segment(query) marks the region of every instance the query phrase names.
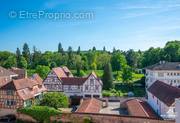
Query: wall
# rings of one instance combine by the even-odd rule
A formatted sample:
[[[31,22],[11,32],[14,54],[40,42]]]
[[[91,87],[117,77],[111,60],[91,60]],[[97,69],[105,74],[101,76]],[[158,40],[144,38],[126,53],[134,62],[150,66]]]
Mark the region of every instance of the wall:
[[[100,114],[84,113],[64,113],[60,116],[55,116],[51,117],[51,122],[55,121],[53,120],[61,121],[59,120],[63,121],[75,123],[83,123],[83,119],[86,117],[87,117],[91,118],[94,123],[175,123],[175,121],[167,121],[154,119],[148,118],[139,117],[127,116],[114,115],[108,114]]]

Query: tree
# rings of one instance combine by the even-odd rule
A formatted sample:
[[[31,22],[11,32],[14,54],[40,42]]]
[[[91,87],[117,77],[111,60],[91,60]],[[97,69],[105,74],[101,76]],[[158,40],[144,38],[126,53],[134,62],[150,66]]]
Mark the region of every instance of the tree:
[[[45,106],[54,107],[55,109],[62,108],[67,108],[68,106],[68,98],[65,96],[66,95],[60,92],[47,92],[49,93],[45,93],[41,102],[40,101],[40,105]]]
[[[92,49],[94,51],[96,51],[96,47],[94,45]]]
[[[103,78],[102,76],[103,84],[103,88],[109,90],[111,88],[113,88],[113,81],[112,68],[110,63],[109,63],[105,65],[104,69]]]
[[[31,68],[35,69],[37,65],[39,65],[42,58],[42,55],[40,51],[39,52],[35,46],[33,46],[32,62],[31,67]]]
[[[21,68],[26,69],[27,67],[27,63],[26,59],[22,56],[21,55],[20,60],[18,63],[18,67]]]
[[[104,53],[106,50],[105,45],[103,48]]]
[[[19,48],[17,48],[16,53],[16,57],[17,67],[20,67],[21,54],[21,52]]]
[[[50,70],[51,69],[47,66],[38,65],[36,68],[36,73],[37,73],[43,78],[45,78],[49,72]]]
[[[51,69],[56,67],[57,66],[56,62],[52,62],[51,61],[50,66]]]
[[[132,79],[132,71],[131,67],[130,67],[126,65],[123,69],[122,74],[122,78],[123,82],[127,82],[129,84]]]
[[[82,67],[82,63],[81,56],[80,55],[76,55],[75,60],[76,68],[77,72],[77,76],[80,76],[80,72]]]
[[[16,67],[17,66],[16,57],[14,56],[9,56],[7,60],[5,61],[4,66],[6,68]]]
[[[64,54],[64,51],[60,42],[58,45],[58,52]]]
[[[23,56],[26,60],[29,65],[30,62],[30,52],[29,47],[27,43],[24,43],[23,48],[22,54]]]
[[[78,55],[80,55],[81,49],[80,51],[80,47],[79,45],[77,52]]]
[[[138,64],[138,60],[139,56],[138,53],[137,53],[132,49],[129,50],[125,53],[126,55],[127,64],[132,67],[135,68],[136,68]]]
[[[119,51],[115,51],[117,52],[113,53],[111,60],[112,68],[114,71],[118,71],[123,69],[123,68],[127,63],[127,62],[124,55],[120,52]]]

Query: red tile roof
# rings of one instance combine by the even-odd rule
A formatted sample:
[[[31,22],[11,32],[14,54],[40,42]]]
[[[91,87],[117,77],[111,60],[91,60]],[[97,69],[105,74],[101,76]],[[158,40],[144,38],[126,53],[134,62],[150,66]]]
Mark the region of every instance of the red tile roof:
[[[13,80],[0,88],[0,89],[7,90],[13,90],[17,91],[20,97],[24,100],[26,100],[33,97],[35,96],[33,95],[46,91],[46,87],[45,89],[44,85],[40,85],[37,81],[27,78],[25,78],[23,79]]]
[[[72,77],[65,77],[60,79],[64,82],[61,83],[64,85],[82,85],[87,79],[88,78],[84,78]]]
[[[150,117],[151,118],[158,118],[158,117],[153,110],[148,104],[147,102],[136,99],[132,99],[127,101],[126,100],[125,104],[127,107],[129,114],[133,116]]]
[[[160,100],[165,104],[168,106],[170,106],[174,104],[175,102],[175,98],[180,98],[180,89],[176,87],[172,86],[169,85],[165,83],[158,80],[152,84],[148,89],[148,91]]]
[[[58,68],[54,68],[52,69],[59,78],[64,77],[68,77],[65,73],[63,69],[60,67],[56,67]]]
[[[32,79],[33,79],[39,83],[41,85],[42,85],[43,79],[37,74],[33,74],[31,78]]]
[[[89,98],[87,99],[83,99],[83,100],[79,107],[76,111],[76,112],[87,113],[99,113],[99,111],[100,111],[102,106],[102,102],[100,100],[93,98]]]
[[[16,73],[12,72],[11,71],[4,68],[0,66],[0,77],[9,76],[14,75],[18,75]]]

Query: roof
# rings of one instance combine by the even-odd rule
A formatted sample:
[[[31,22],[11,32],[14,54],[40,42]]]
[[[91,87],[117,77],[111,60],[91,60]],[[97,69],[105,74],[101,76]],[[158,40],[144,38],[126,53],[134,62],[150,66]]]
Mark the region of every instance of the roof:
[[[10,68],[12,69],[8,69],[11,71],[17,74],[18,74],[19,78],[19,79],[24,78],[26,78],[26,71],[27,70],[18,68],[14,67]]]
[[[61,83],[64,85],[82,85],[87,79],[88,78],[84,78],[72,77],[65,77],[60,79],[64,82]]]
[[[31,78],[32,79],[33,79],[39,83],[40,84],[42,84],[43,80],[37,73],[35,74],[33,74]]]
[[[0,87],[1,87],[6,84],[10,81],[10,78],[2,77],[0,77]]]
[[[172,86],[169,85],[165,83],[158,80],[154,82],[148,89],[148,91],[156,97],[161,101],[168,106],[170,106],[174,104],[175,100],[175,98],[180,98],[180,89],[176,87]]]
[[[68,77],[64,71],[61,67],[56,67],[58,68],[54,68],[52,69],[59,78],[64,77]]]
[[[38,83],[34,80],[28,78],[24,78],[24,79],[13,80],[7,84],[1,87],[1,89],[7,89],[5,90],[13,89],[10,87],[15,87],[15,90],[18,90],[26,88],[31,88],[36,85],[38,85]]]
[[[76,112],[87,113],[99,113],[100,110],[102,106],[102,102],[100,100],[93,98],[86,98],[88,99],[83,99],[82,103],[80,105],[76,111]]]
[[[38,82],[34,80],[28,78],[24,78],[24,79],[13,80],[0,88],[0,89],[9,90],[13,90],[17,91],[17,92],[21,99],[22,98],[24,100],[26,100],[34,97],[34,95],[42,92],[46,91],[46,87],[45,89],[44,85],[42,85],[38,84]],[[39,85],[41,86],[38,86]]]
[[[154,118],[158,118],[158,117],[153,110],[148,104],[147,102],[140,100],[136,99],[132,99],[130,100],[129,100],[125,102],[128,109],[128,113],[129,111],[130,115],[135,116],[147,117]]]
[[[62,68],[64,72],[65,72],[68,77],[73,77],[73,75],[69,69],[65,66],[62,67]]]
[[[14,75],[18,75],[16,73],[12,72],[11,71],[4,68],[0,66],[0,77],[9,76]]]
[[[180,62],[162,62],[146,67],[146,69],[155,70],[180,70]]]

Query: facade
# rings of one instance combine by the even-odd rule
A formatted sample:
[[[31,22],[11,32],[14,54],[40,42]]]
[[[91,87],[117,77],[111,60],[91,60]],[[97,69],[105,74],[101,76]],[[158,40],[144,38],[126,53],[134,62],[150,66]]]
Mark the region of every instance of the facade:
[[[175,104],[176,118],[176,123],[180,123],[180,98],[179,98],[175,100]]]
[[[11,109],[16,109],[18,108],[30,106],[35,103],[38,103],[41,98],[42,98],[42,94],[46,91],[46,89],[43,85],[38,83],[36,80],[27,78],[25,78],[23,79],[13,80],[9,82],[1,87],[0,88],[0,108]]]
[[[157,81],[152,84],[147,90],[148,100],[148,102],[157,114],[159,114],[162,118],[167,119],[175,119],[176,114],[175,109],[175,100],[176,98],[180,98],[180,89],[178,88],[157,80]]]
[[[173,86],[178,87],[180,88],[180,62],[169,62],[161,61],[161,62],[154,65],[150,66],[146,68],[146,87],[150,87],[156,80],[159,80]]]
[[[48,74],[47,78],[43,81],[44,86],[49,90],[47,91],[56,91],[63,92],[69,97],[77,96],[80,97],[102,97],[101,93],[102,89],[102,81],[96,76],[94,72],[89,75],[90,76],[84,77],[73,77],[73,76],[70,72],[67,67],[60,67],[52,69],[52,71]],[[67,68],[64,70],[62,69]]]
[[[14,78],[18,77],[18,74],[15,73],[0,66],[0,87],[4,85],[8,82],[12,80]]]

